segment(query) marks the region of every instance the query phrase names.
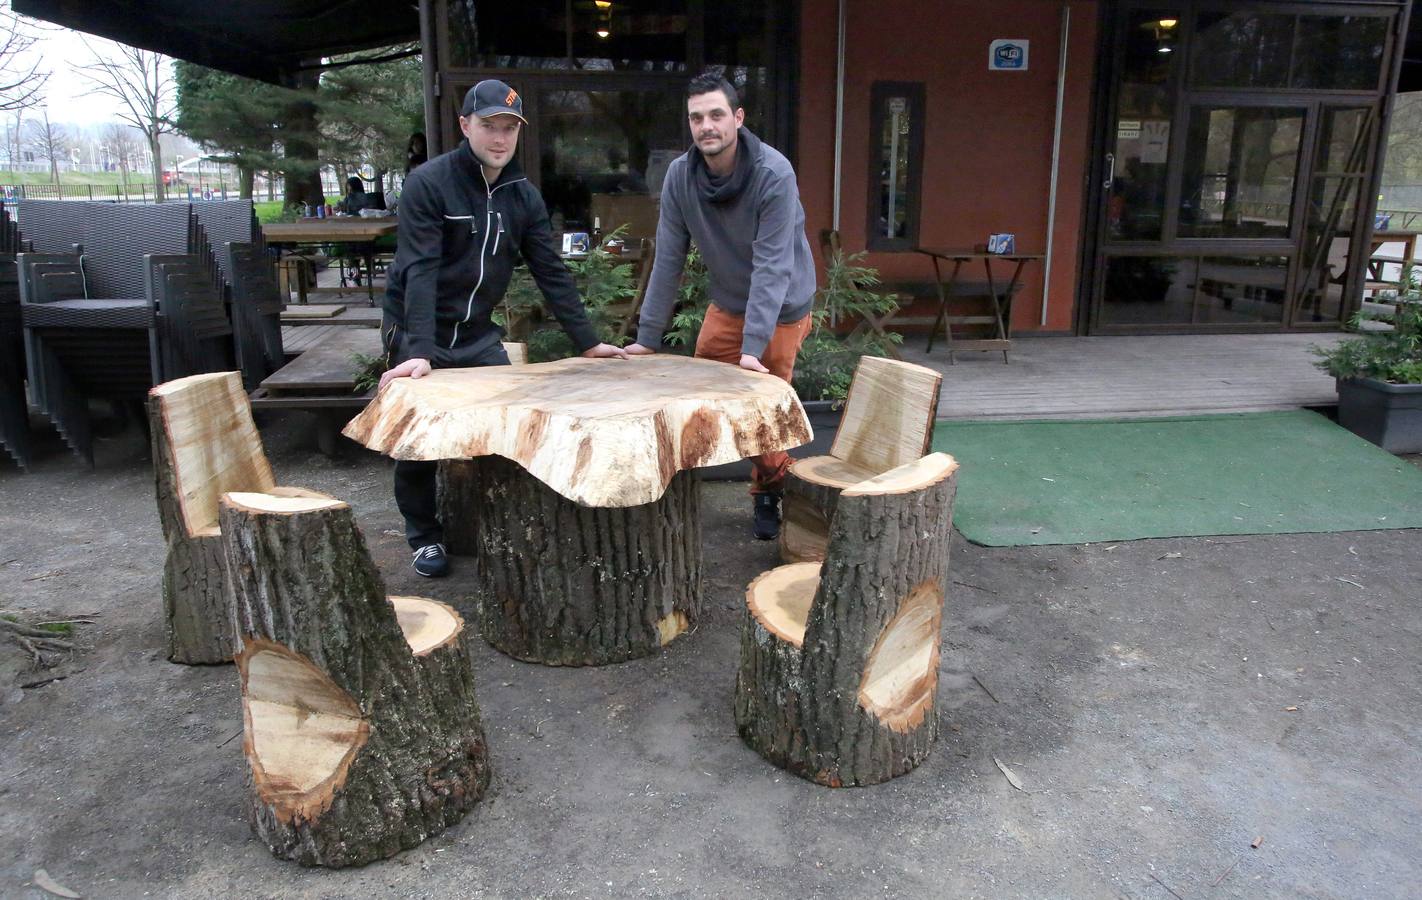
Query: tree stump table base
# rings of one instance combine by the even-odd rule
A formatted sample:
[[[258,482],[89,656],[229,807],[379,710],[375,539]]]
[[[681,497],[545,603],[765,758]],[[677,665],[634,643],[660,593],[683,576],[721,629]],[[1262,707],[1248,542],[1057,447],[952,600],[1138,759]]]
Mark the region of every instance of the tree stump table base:
[[[694,625],[700,613],[702,560],[700,547],[699,484],[691,472],[676,473],[659,501],[632,507],[586,507],[568,500],[507,459],[492,456],[443,463],[441,507],[457,547],[466,552],[472,542],[481,581],[478,618],[481,634],[498,650],[517,659],[551,665],[605,665],[651,655]]]

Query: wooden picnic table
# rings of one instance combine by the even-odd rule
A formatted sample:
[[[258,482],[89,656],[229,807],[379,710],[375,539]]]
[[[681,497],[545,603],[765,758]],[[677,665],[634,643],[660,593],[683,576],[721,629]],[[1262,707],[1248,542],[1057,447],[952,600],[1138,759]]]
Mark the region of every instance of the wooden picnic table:
[[[1373,231],[1367,268],[1368,272],[1368,289],[1383,289],[1400,286],[1384,278],[1384,267],[1389,263],[1404,265],[1415,260],[1417,241],[1422,232],[1408,229],[1388,229]],[[1404,252],[1397,257],[1381,256],[1378,252],[1384,245],[1391,243],[1402,243]]]
[[[1044,254],[1024,253],[997,254],[984,251],[929,247],[916,247],[915,251],[929,256],[932,261],[939,302],[939,309],[928,338],[926,352],[931,352],[935,336],[942,325],[951,364],[955,364],[954,350],[1001,350],[1006,364],[1010,347],[1011,307],[1012,297],[1018,287],[1023,269],[1027,262],[1043,259]],[[990,314],[952,316],[948,315],[948,301],[964,263],[982,259],[987,282]],[[952,326],[956,324],[989,325],[994,327],[994,337],[989,339],[958,340],[953,337]],[[1003,290],[998,290],[992,267],[994,259],[1016,264]],[[939,261],[953,263],[953,268],[945,282]]]
[[[474,548],[481,586],[480,631],[496,648],[519,659],[557,665],[597,665],[649,655],[694,625],[702,604],[698,482],[689,470],[808,443],[812,435],[804,410],[787,382],[730,365],[666,354],[623,360],[571,359],[534,365],[438,370],[423,378],[393,380],[343,432],[348,438],[397,459],[458,461],[441,465],[441,515],[446,531],[477,527]]]
[[[285,247],[341,243],[357,245],[366,264],[367,292],[370,304],[374,306],[373,275],[374,245],[379,238],[397,233],[398,223],[396,216],[376,217],[345,216],[344,217],[307,218],[288,223],[272,223],[260,226],[266,242],[280,250]],[[303,282],[299,286],[300,302],[305,303],[305,286]]]

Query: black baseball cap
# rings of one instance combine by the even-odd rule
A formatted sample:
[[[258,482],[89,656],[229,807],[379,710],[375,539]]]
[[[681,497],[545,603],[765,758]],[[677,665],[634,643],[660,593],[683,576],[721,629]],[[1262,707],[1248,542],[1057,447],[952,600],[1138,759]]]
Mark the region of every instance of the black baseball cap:
[[[466,117],[473,115],[483,118],[498,115],[512,115],[527,123],[523,113],[522,97],[505,82],[495,79],[487,79],[478,83],[465,94],[460,115]]]

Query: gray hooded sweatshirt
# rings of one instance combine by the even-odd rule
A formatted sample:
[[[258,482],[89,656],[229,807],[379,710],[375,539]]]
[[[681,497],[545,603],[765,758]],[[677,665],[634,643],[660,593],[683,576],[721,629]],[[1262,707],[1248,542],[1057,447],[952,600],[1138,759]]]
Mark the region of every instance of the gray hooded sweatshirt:
[[[810,312],[816,287],[816,278],[794,171],[785,156],[740,128],[737,154],[750,153],[754,165],[744,189],[730,202],[712,202],[706,198],[689,159],[695,147],[670,163],[662,189],[655,261],[640,316],[637,343],[659,350],[674,308],[690,240],[695,242],[708,271],[710,301],[726,312],[745,316],[741,353],[759,358],[771,339],[776,325],[798,321]]]

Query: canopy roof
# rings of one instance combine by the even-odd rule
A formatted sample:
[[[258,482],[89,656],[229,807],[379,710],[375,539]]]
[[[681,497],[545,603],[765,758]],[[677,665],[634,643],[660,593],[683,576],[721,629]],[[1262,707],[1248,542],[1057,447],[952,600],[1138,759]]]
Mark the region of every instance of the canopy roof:
[[[305,63],[336,54],[420,40],[417,0],[234,0],[12,0],[14,12],[240,75],[281,83]]]

